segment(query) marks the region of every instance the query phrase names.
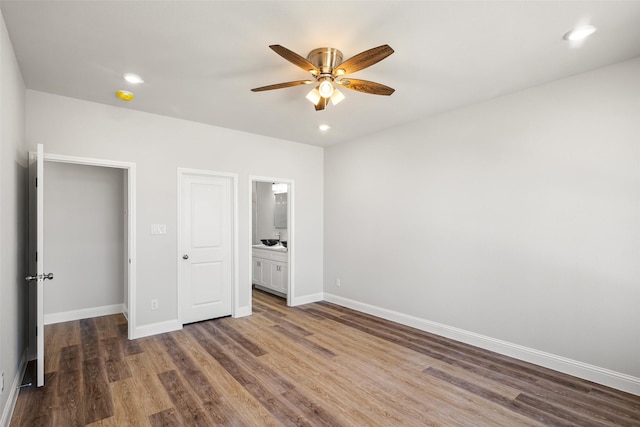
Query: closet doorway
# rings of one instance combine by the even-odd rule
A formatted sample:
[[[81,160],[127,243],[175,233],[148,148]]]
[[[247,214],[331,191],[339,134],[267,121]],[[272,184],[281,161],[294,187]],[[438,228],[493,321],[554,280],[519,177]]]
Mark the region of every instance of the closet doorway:
[[[32,273],[24,279],[37,285],[29,287],[29,357],[37,360],[37,387],[44,386],[44,370],[45,314],[46,300],[50,298],[48,323],[64,322],[116,313],[128,313],[127,336],[133,338],[135,327],[135,208],[135,164],[50,154],[44,153],[44,146],[38,143],[36,152],[30,152],[29,159],[29,268]],[[112,246],[116,267],[108,266],[114,292],[117,303],[105,306],[99,298],[97,308],[91,302],[87,305],[86,293],[94,293],[101,272],[87,259],[99,261],[106,252],[99,253],[88,250],[91,245],[98,245]],[[95,199],[93,193],[103,193],[100,188],[92,185],[103,180],[90,172],[102,168],[116,168],[111,174],[111,190]],[[102,210],[112,210],[114,204],[116,210],[111,222],[115,228],[101,222]],[[54,279],[53,272],[45,274],[44,268],[58,269],[56,286],[43,287],[45,279]],[[112,229],[108,240],[100,238],[101,228]],[[47,172],[53,173],[48,192],[45,188]],[[53,233],[48,240],[46,234],[47,222]],[[50,215],[46,215],[45,203],[49,203]],[[94,254],[87,258],[83,256],[85,250]],[[80,241],[87,247],[73,247]],[[53,255],[49,262],[45,261],[47,254]],[[80,175],[75,175],[79,170],[79,165],[83,165]],[[106,194],[106,199],[95,202]]]
[[[44,323],[48,324],[119,313],[123,313],[128,321],[128,336],[131,340],[135,336],[135,164],[130,163],[68,156],[44,153],[44,173],[47,180],[44,191],[45,252],[47,256],[47,268],[55,272],[55,279],[47,283],[44,294],[45,302]]]

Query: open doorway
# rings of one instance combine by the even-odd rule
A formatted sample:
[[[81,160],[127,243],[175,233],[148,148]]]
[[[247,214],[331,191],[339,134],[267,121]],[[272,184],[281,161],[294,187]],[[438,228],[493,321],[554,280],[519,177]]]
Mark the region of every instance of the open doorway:
[[[261,177],[251,177],[251,242],[252,262],[251,267],[252,290],[257,290],[269,293],[285,299],[288,306],[292,305],[295,290],[294,277],[294,254],[295,250],[294,233],[294,181],[285,179]]]
[[[98,273],[78,257],[78,251],[68,255],[65,247],[45,247],[46,226],[45,207],[46,192],[45,163],[56,164],[85,165],[92,171],[97,166],[103,168],[115,168],[111,175],[116,177],[112,191],[116,196],[102,203],[102,209],[111,204],[117,205],[118,210],[113,221],[117,223],[115,240],[118,246],[114,252],[120,268],[115,268],[116,293],[122,302],[108,309],[130,314],[120,330],[124,339],[133,338],[135,327],[135,244],[135,164],[50,154],[45,154],[43,144],[37,144],[37,152],[30,152],[29,170],[29,268],[32,273],[24,279],[36,286],[29,286],[29,357],[37,362],[36,374],[38,387],[44,386],[45,356],[45,291],[43,286],[46,279],[53,280],[55,276],[52,271],[44,273],[45,268],[52,268],[46,261],[47,252],[61,252],[64,266],[60,269],[71,271],[66,277],[80,282],[80,288],[57,292],[64,298],[77,302],[78,289],[91,291]],[[61,246],[74,239],[70,237],[78,227],[78,218],[65,218],[92,209],[91,194],[95,189],[79,191],[75,188],[68,188],[64,184],[49,194],[50,207],[58,205],[58,216],[62,217]],[[55,312],[49,323],[63,322],[105,315],[103,306],[96,311],[94,307]],[[93,244],[96,232],[102,224],[94,220],[101,215],[100,209],[82,220],[88,227],[79,235],[89,244]],[[86,176],[73,179],[92,181],[94,177]],[[62,168],[63,173],[75,170]],[[93,257],[100,258],[102,253]]]
[[[55,279],[48,282],[44,288],[45,296],[44,319],[45,325],[79,319],[121,313],[127,314],[127,298],[128,278],[126,274],[127,254],[126,218],[128,213],[126,207],[126,172],[121,169],[45,161],[44,170],[46,181],[44,198],[45,212],[45,230],[44,248],[46,255],[47,269],[55,272]]]
[[[47,324],[117,313],[123,313],[127,319],[127,336],[131,340],[135,335],[135,164],[124,162],[77,157],[44,153],[45,176],[49,174],[54,179],[44,191],[50,210],[48,218],[45,207],[45,224],[54,214],[58,216],[50,228],[54,234],[50,236],[49,243],[64,242],[54,247],[45,243],[45,253],[51,253],[54,257],[49,261],[56,264],[56,257],[64,264],[61,270],[55,274],[56,285],[65,279],[64,270],[74,271],[64,285],[84,290],[96,290],[89,298],[102,295],[101,303],[82,301],[82,297],[68,289],[55,292],[53,280],[47,283],[49,296],[60,299],[52,302],[44,320]],[[96,280],[104,279],[104,273],[91,268],[71,253],[63,246],[73,243],[73,233],[78,234],[80,228],[75,217],[62,217],[65,211],[70,212],[61,196],[85,205],[79,209],[73,209],[84,216],[84,228],[93,231],[83,236],[94,246],[99,246],[97,237],[107,229],[118,234],[107,244],[116,245],[108,253],[100,254],[111,258],[111,264],[117,266],[109,273],[112,284],[95,289]],[[65,180],[90,181],[101,194],[97,200],[88,200],[78,193],[78,188],[65,187]],[[104,222],[105,217],[96,203],[102,203],[105,209],[110,203],[116,212]],[[30,307],[30,330],[35,332],[36,316],[34,307]],[[30,357],[35,358],[35,336],[29,336]],[[35,294],[30,287],[30,306],[34,304]],[[91,185],[82,185],[80,191],[91,192]],[[58,226],[62,223],[68,224],[62,229]],[[69,305],[69,300],[74,300],[75,305]],[[29,215],[35,215],[32,208]],[[50,233],[45,231],[45,237]],[[108,242],[102,238],[102,243]]]

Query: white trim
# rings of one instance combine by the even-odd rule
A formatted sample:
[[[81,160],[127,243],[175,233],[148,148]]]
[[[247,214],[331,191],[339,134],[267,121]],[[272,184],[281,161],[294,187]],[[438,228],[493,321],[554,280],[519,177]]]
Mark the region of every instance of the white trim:
[[[239,290],[240,286],[239,281],[239,220],[238,212],[239,208],[238,193],[238,174],[232,174],[233,202],[233,237],[233,289],[232,318],[241,317]]]
[[[295,298],[294,298],[292,302],[292,306],[297,306],[316,302],[323,301],[324,299],[324,294],[322,293],[315,293],[317,294],[312,294]]]
[[[128,195],[128,221],[127,225],[128,229],[128,257],[129,261],[128,300],[128,309],[127,313],[128,325],[128,338],[133,339],[134,332],[137,328],[136,305],[136,284],[137,274],[136,267],[137,263],[136,250],[136,167],[136,163],[109,160],[44,153],[44,160],[62,163],[67,163],[83,165],[123,169],[127,171]]]
[[[44,246],[44,189],[45,185],[44,168],[44,148],[43,144],[37,144],[36,179],[36,249],[35,257],[36,259],[36,274],[46,274],[44,271],[44,261],[45,257]],[[37,357],[36,364],[36,384],[39,388],[44,385],[44,306],[44,280],[39,277],[36,281],[36,350]],[[39,252],[41,256],[37,256]]]
[[[133,337],[130,337],[130,339],[136,339],[159,334],[181,330],[183,326],[176,320],[170,320],[168,321],[160,322],[152,324],[140,326],[134,332]]]
[[[122,313],[127,320],[127,323],[129,320],[129,307],[127,304],[123,303],[122,304]]]
[[[238,207],[238,173],[233,173],[177,167],[177,222],[176,226],[177,234],[177,253],[182,255],[182,177],[187,174],[192,175],[199,175],[215,177],[227,178],[231,180],[232,214],[232,286],[232,317],[242,317],[236,314],[241,312],[239,304],[239,257],[238,236],[239,232]],[[182,264],[178,256],[177,263],[176,291],[177,311],[177,322],[182,326],[182,322],[180,286]]]
[[[51,161],[60,163],[79,164],[83,165],[123,169],[127,169],[131,167],[135,167],[135,163],[126,162],[103,159],[90,158],[55,154],[51,153],[44,153],[44,161]]]
[[[544,367],[637,395],[640,395],[640,378],[548,353],[505,341],[409,315],[341,297],[333,294],[325,293],[323,298],[329,302],[428,332],[449,338]]]
[[[44,319],[44,324],[46,325],[70,321],[103,316],[123,313],[125,312],[125,308],[124,304],[116,304],[111,305],[75,310],[64,312],[45,314]]]
[[[248,218],[249,225],[248,242],[247,246],[249,251],[248,264],[249,278],[247,286],[249,290],[249,307],[252,307],[252,300],[251,291],[253,271],[252,256],[252,249],[253,239],[252,202],[253,182],[277,182],[289,184],[289,191],[287,203],[288,207],[287,215],[288,245],[287,251],[288,257],[288,286],[286,298],[287,302],[287,306],[299,305],[293,302],[297,300],[295,296],[295,194],[295,180],[283,178],[263,176],[258,176],[250,175],[248,185],[249,189],[248,194],[248,204],[250,211]]]
[[[238,308],[234,314],[234,318],[244,317],[252,315],[252,310],[251,306],[243,306]]]
[[[22,355],[18,369],[11,386],[0,420],[0,426],[5,427],[9,427],[19,393],[19,386],[20,386],[26,370],[27,364],[27,351],[25,350]]]

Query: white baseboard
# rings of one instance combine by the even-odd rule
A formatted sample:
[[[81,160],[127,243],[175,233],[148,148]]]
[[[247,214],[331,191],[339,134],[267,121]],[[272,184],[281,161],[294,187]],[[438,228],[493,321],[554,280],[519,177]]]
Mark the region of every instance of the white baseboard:
[[[294,298],[292,298],[291,305],[292,306],[296,306],[317,302],[324,300],[324,294],[322,293],[315,293],[317,294],[312,294]]]
[[[287,298],[287,297],[286,293],[283,293],[267,287],[264,287],[260,285],[254,284],[255,289],[257,289],[270,294],[278,296],[282,298]]]
[[[97,307],[76,310],[65,312],[46,314],[44,316],[44,324],[46,325],[70,321],[115,314],[123,313],[125,310],[124,304],[115,304],[112,305]]]
[[[19,386],[20,386],[26,370],[27,362],[27,353],[26,349],[23,353],[15,378],[10,387],[9,394],[4,408],[3,409],[2,416],[0,420],[0,427],[8,427],[10,424],[17,400],[19,392]]]
[[[453,327],[402,313],[359,302],[331,294],[325,293],[324,300],[339,305],[418,329],[498,353],[574,376],[637,395],[640,395],[640,378],[585,363],[549,353]]]
[[[134,336],[130,338],[135,339],[179,330],[183,328],[182,324],[179,323],[177,319],[173,320],[167,321],[136,327],[134,331]]]

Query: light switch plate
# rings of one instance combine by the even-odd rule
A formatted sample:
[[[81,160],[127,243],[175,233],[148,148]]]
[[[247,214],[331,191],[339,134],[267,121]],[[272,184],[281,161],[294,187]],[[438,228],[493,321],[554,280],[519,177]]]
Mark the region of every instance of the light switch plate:
[[[166,234],[166,224],[152,224],[151,227],[151,234],[154,235],[162,235]]]

